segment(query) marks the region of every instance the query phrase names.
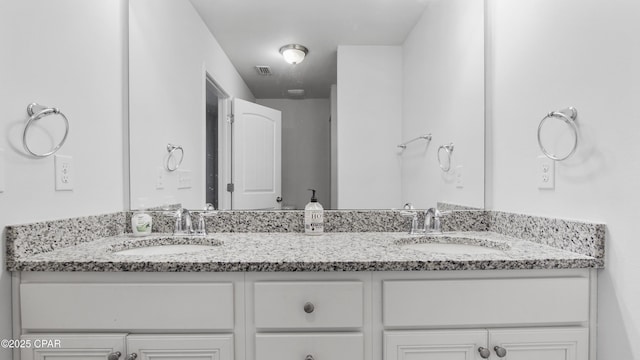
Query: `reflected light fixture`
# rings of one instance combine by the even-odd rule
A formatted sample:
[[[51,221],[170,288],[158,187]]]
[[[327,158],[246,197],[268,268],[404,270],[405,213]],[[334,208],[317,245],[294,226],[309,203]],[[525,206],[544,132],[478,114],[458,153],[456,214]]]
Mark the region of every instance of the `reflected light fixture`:
[[[287,63],[295,65],[301,63],[305,57],[308,53],[308,49],[304,46],[297,44],[287,44],[289,45],[282,46],[279,51],[282,55],[284,59]]]

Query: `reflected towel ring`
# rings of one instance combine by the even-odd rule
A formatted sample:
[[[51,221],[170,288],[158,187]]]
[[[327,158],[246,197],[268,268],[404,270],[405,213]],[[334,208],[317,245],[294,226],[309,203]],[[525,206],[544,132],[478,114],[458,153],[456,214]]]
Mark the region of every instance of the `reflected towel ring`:
[[[447,172],[451,169],[451,159],[452,153],[454,149],[454,145],[455,144],[451,143],[447,145],[442,145],[438,147],[437,157],[439,165],[442,171]],[[441,160],[440,155],[441,150],[445,150],[448,156],[448,163],[446,169],[443,165]]]
[[[47,157],[57,152],[62,147],[66,140],[69,132],[69,122],[65,115],[57,108],[51,108],[34,103],[30,103],[27,108],[27,112],[30,117],[27,122],[23,134],[23,147],[28,153],[35,157],[42,158]],[[64,119],[65,125],[65,132],[62,139],[51,151],[41,154],[33,152],[29,147],[27,141],[27,134],[29,129],[34,122],[42,118],[54,114],[58,114]]]
[[[576,151],[578,143],[578,129],[576,123],[577,115],[577,111],[574,107],[570,107],[565,109],[548,113],[540,122],[538,127],[537,136],[538,143],[540,148],[544,155],[551,159],[555,161],[561,161],[566,159],[572,155]],[[541,130],[545,121],[551,117],[559,118],[571,127],[573,131],[574,136],[574,140],[573,147],[567,155],[563,156],[558,156],[554,154],[549,153],[544,147],[541,140]]]
[[[165,166],[168,171],[172,172],[178,169],[182,162],[184,158],[184,151],[182,147],[182,146],[169,143],[167,146],[168,155],[166,159],[166,163]],[[181,155],[178,161],[176,162],[174,167],[171,167],[170,160],[173,159],[177,150],[181,151]]]

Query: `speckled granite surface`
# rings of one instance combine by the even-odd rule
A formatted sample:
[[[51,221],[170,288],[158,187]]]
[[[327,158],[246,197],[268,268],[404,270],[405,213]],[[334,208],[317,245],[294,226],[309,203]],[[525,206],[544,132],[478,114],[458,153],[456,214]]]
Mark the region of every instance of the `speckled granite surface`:
[[[225,241],[219,249],[196,255],[169,256],[165,258],[123,258],[99,248],[101,244],[146,241],[124,234],[130,218],[127,213],[119,213],[6,227],[7,269],[17,271],[259,271],[310,271],[495,269],[571,268],[576,267],[604,267],[604,250],[605,228],[603,224],[597,224],[480,210],[453,211],[442,217],[443,232],[462,231],[466,234],[472,234],[476,245],[483,245],[483,239],[507,238],[515,245],[499,256],[427,254],[401,248],[394,241],[405,238],[409,220],[390,210],[346,210],[325,212],[326,235],[312,237],[303,235],[303,211],[233,211],[209,212],[205,214],[208,232]],[[170,233],[174,225],[173,212],[153,212],[154,220],[153,233]],[[194,213],[194,222],[199,213]]]
[[[121,255],[113,252],[112,245],[145,240],[125,235],[100,239],[75,246],[29,256],[9,264],[9,270],[18,271],[139,271],[143,272],[220,271],[389,271],[446,270],[519,269],[584,268],[601,266],[597,259],[544,245],[487,232],[477,233],[465,233],[464,236],[476,236],[510,242],[510,249],[496,254],[478,254],[474,255],[427,253],[397,244],[409,236],[401,233],[370,233],[327,233],[320,236],[309,236],[299,233],[217,233],[208,237],[224,242],[219,246],[195,253],[168,255]]]

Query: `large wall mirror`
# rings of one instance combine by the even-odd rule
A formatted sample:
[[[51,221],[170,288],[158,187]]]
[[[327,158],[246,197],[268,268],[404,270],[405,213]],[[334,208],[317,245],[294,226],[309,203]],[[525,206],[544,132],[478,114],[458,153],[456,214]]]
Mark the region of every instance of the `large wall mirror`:
[[[439,202],[478,208],[484,207],[484,1],[471,0],[278,0],[274,1],[180,0],[129,0],[130,205],[132,209],[166,207],[178,204],[186,208],[245,209],[303,209],[310,197],[309,188],[316,189],[319,201],[328,209],[398,209],[408,202],[419,208],[433,207]],[[305,59],[295,65],[286,62],[281,50],[285,45],[304,45]]]

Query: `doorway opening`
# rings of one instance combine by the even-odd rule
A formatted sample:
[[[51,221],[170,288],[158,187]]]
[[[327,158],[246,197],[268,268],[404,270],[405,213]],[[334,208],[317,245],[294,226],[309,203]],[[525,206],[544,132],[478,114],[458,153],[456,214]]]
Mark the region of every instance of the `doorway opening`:
[[[230,173],[230,164],[225,159],[229,153],[228,146],[229,146],[226,135],[230,130],[227,125],[227,104],[229,97],[215,82],[207,73],[206,78],[205,95],[205,135],[206,139],[205,174],[206,179],[205,184],[206,188],[205,192],[207,207],[212,207],[217,210],[228,207],[226,198],[223,191],[225,182]]]

